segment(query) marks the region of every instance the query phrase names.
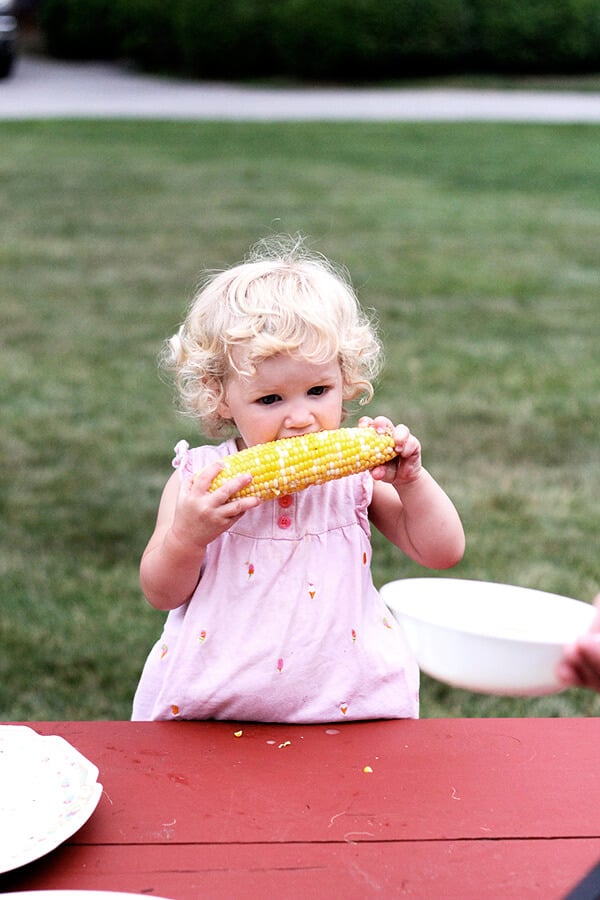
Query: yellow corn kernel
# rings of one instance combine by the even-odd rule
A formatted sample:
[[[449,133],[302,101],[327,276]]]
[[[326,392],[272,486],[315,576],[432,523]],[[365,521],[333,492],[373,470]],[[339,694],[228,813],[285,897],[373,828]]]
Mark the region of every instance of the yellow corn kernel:
[[[232,455],[223,458],[224,467],[211,484],[209,490],[213,491],[235,476],[244,473],[251,473],[253,481],[230,499],[247,496],[257,496],[264,500],[299,491],[313,484],[318,484],[370,469],[396,456],[394,437],[390,432],[380,433],[373,427],[355,427],[312,433],[256,445]]]

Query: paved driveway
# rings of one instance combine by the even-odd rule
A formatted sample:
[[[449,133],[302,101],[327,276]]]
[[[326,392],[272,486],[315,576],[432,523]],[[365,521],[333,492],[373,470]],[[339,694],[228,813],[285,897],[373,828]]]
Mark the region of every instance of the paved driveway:
[[[218,83],[189,82],[136,74],[116,65],[91,63],[67,63],[24,55],[18,62],[14,75],[0,84],[0,119],[60,118],[132,118],[198,120],[254,120],[273,121],[300,120],[461,121],[600,122],[600,93],[442,89],[275,89]]]

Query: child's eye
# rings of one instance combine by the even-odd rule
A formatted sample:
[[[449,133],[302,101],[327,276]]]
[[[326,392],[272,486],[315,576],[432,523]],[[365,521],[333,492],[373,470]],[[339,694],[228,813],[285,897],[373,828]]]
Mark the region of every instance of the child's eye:
[[[327,386],[316,386],[308,390],[309,395],[317,396],[321,396],[323,394],[327,391]]]
[[[270,394],[259,398],[257,402],[263,405],[271,405],[281,399],[280,395],[274,394]]]

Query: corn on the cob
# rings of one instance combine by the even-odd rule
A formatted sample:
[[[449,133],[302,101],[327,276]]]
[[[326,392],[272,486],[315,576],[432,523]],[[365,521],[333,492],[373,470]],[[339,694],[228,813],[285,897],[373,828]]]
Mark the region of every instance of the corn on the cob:
[[[313,484],[318,484],[370,469],[396,456],[394,437],[388,432],[382,434],[371,427],[357,427],[325,431],[287,438],[253,446],[223,459],[224,467],[211,484],[209,490],[213,491],[238,474],[249,473],[254,477],[250,484],[233,495],[231,499],[247,496],[257,496],[264,500],[299,491]]]

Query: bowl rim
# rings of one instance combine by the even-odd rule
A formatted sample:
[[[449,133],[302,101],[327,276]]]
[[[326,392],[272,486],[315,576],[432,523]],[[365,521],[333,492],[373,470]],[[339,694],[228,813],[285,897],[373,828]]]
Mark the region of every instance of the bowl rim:
[[[544,596],[560,601],[565,601],[570,606],[581,611],[588,608],[590,626],[595,614],[595,607],[591,604],[566,595],[558,594],[540,589],[503,582],[493,582],[480,579],[467,579],[447,577],[424,576],[393,580],[382,585],[380,589],[384,601],[392,613],[417,624],[429,625],[441,630],[460,635],[468,635],[498,643],[509,642],[541,646],[550,648],[565,647],[576,638],[571,637],[552,639],[547,636],[537,636],[533,634],[501,634],[478,627],[469,627],[465,623],[457,624],[445,621],[440,621],[433,616],[421,615],[416,611],[408,611],[399,604],[395,605],[388,600],[385,595],[390,593],[393,586],[397,584],[422,583],[435,583],[477,586],[505,589],[540,598]],[[585,633],[585,625],[583,621],[581,634]]]

